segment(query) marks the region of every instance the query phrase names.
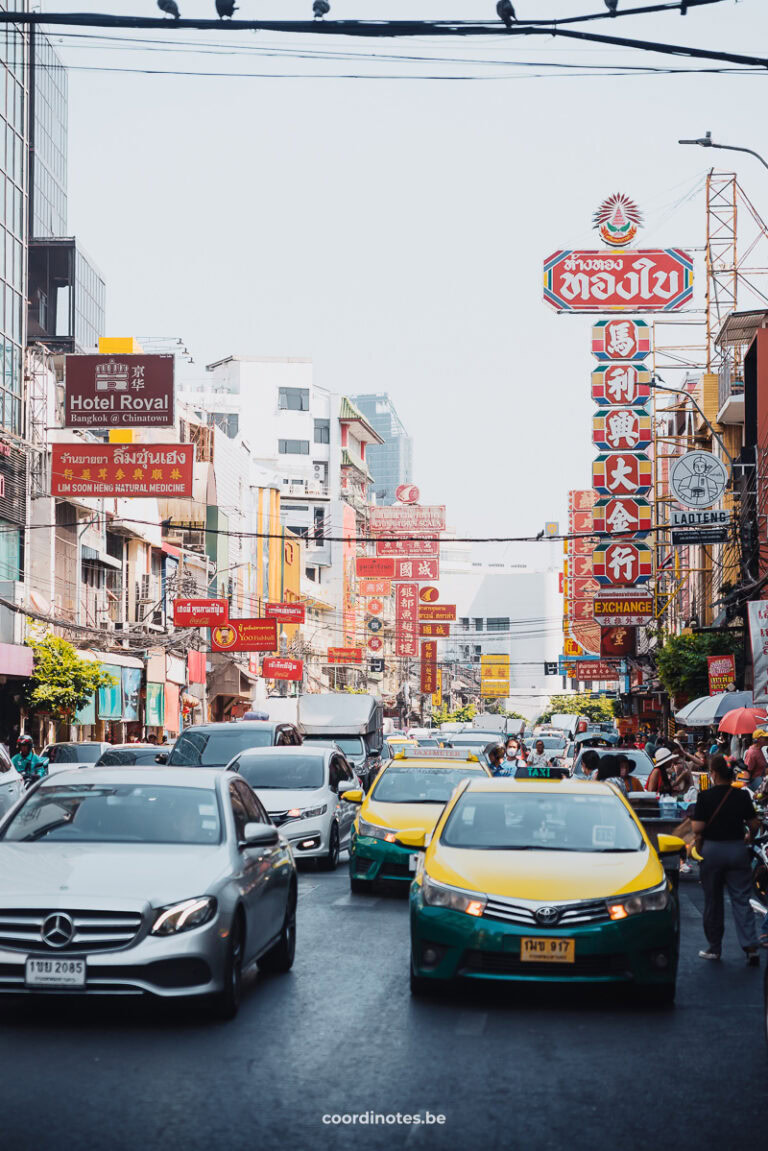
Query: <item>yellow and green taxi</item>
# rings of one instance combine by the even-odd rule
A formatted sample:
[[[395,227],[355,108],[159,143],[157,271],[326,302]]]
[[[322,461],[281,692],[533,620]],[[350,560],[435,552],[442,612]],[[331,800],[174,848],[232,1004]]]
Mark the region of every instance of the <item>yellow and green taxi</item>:
[[[382,768],[367,795],[360,792],[345,792],[344,800],[361,803],[360,811],[354,822],[350,848],[350,880],[352,892],[369,892],[374,882],[380,880],[411,883],[421,854],[412,843],[423,846],[455,788],[468,778],[488,780],[491,772],[473,756],[458,750],[413,747],[401,750]]]
[[[682,840],[660,834],[656,850],[624,798],[611,784],[552,778],[476,778],[468,779],[458,788],[439,819],[418,867],[411,891],[411,984],[414,994],[422,994],[449,980],[628,983],[648,993],[657,1003],[674,1000],[679,938],[679,909],[675,890],[661,861],[679,858]]]

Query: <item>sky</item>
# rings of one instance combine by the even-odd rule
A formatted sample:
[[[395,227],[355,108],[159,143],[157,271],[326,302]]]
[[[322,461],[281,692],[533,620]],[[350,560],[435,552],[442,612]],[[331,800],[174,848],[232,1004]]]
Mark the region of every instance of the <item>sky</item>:
[[[179,336],[195,358],[185,372],[202,379],[205,365],[230,354],[312,357],[316,384],[343,393],[389,391],[415,443],[415,477],[425,503],[446,503],[449,525],[466,537],[535,535],[548,520],[564,521],[567,489],[590,485],[590,318],[558,315],[542,302],[542,260],[558,247],[600,247],[590,219],[603,198],[621,190],[636,200],[647,220],[638,243],[698,249],[696,308],[701,308],[705,175],[710,165],[737,173],[757,208],[768,214],[768,173],[753,158],[677,145],[710,129],[715,139],[768,152],[764,113],[768,74],[591,76],[589,65],[688,65],[674,58],[545,38],[389,42],[230,33],[167,32],[176,52],[148,44],[126,46],[61,36],[51,33],[70,72],[69,224],[108,280],[108,334]],[[592,31],[750,53],[768,50],[766,0],[728,1],[705,9],[594,23]],[[490,18],[494,1],[333,0],[332,17]],[[153,0],[44,0],[44,10],[158,14]],[[602,10],[602,0],[518,0],[518,17],[548,17]],[[312,0],[241,0],[240,17],[309,18]],[[81,69],[137,68],[268,73],[250,78],[152,75]],[[214,0],[178,0],[184,16],[213,16]],[[344,59],[297,58],[296,51],[319,49],[347,53]],[[426,58],[410,62],[348,58],[362,52]],[[552,75],[543,64],[581,65],[567,75]],[[389,78],[331,79],[331,74],[381,75]],[[125,33],[135,38],[160,40],[160,33]],[[499,545],[496,560],[512,555]]]

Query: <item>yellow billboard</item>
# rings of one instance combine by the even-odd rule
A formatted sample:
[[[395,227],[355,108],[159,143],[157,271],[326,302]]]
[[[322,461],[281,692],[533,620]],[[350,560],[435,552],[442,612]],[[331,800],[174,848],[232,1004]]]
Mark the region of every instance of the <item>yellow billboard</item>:
[[[481,697],[493,697],[504,698],[509,695],[510,680],[509,676],[510,668],[510,659],[508,654],[489,654],[481,656]]]

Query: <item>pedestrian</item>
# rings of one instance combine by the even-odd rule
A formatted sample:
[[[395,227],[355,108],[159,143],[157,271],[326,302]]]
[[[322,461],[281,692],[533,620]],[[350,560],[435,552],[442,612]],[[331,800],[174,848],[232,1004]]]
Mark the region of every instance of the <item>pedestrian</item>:
[[[595,749],[591,748],[583,752],[580,762],[581,769],[586,779],[590,780],[594,778],[600,762],[600,755]]]
[[[698,954],[704,960],[720,960],[724,928],[724,888],[728,889],[738,938],[750,967],[759,965],[758,942],[754,916],[749,901],[752,890],[751,858],[746,839],[757,833],[760,825],[750,796],[745,790],[732,787],[732,771],[724,756],[712,756],[709,767],[710,787],[699,793],[692,818],[692,826],[697,839],[697,849],[702,858],[700,869],[705,898],[703,924],[708,946]]]
[[[726,756],[729,752],[729,742],[726,733],[718,733],[713,742],[711,742],[709,749],[709,755],[721,755]]]
[[[157,737],[154,733],[150,733],[147,737],[147,743],[152,744],[157,744]]]
[[[679,754],[664,747],[659,747],[654,756],[654,766],[646,783],[646,790],[668,795],[672,795],[672,778],[669,773],[670,769],[677,765],[679,761]]]
[[[28,734],[23,734],[18,737],[16,754],[12,758],[12,765],[20,774],[32,779],[44,777],[47,773],[48,758],[38,756],[35,752],[32,738]]]
[[[627,793],[643,791],[643,786],[639,779],[635,778],[632,774],[635,768],[636,764],[634,759],[626,755],[619,755],[617,758],[617,763],[619,775],[623,782]]]
[[[745,784],[750,788],[755,784],[759,784],[766,773],[766,762],[765,755],[763,750],[768,742],[768,730],[764,728],[757,728],[752,735],[752,743],[744,755],[744,762],[748,777]]]
[[[512,765],[516,765],[519,757],[519,744],[517,738],[511,737],[507,740],[506,749],[506,756]]]
[[[646,741],[644,749],[649,758],[653,759],[654,756],[658,747],[658,732],[653,728],[650,732]]]
[[[491,771],[494,776],[503,775],[507,773],[507,760],[505,747],[502,743],[495,745],[490,745],[485,749]]]
[[[620,772],[619,763],[621,757],[611,754],[601,755],[596,773],[594,778],[598,781],[604,781],[609,780],[626,795],[627,789]]]

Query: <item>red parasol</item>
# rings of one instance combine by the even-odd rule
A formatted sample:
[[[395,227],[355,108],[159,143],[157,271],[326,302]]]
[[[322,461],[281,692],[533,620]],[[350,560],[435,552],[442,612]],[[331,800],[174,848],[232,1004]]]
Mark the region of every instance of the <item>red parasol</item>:
[[[763,708],[750,708],[742,707],[729,711],[721,720],[717,729],[721,732],[740,735],[745,734],[751,734],[754,730],[768,721],[768,716]]]

